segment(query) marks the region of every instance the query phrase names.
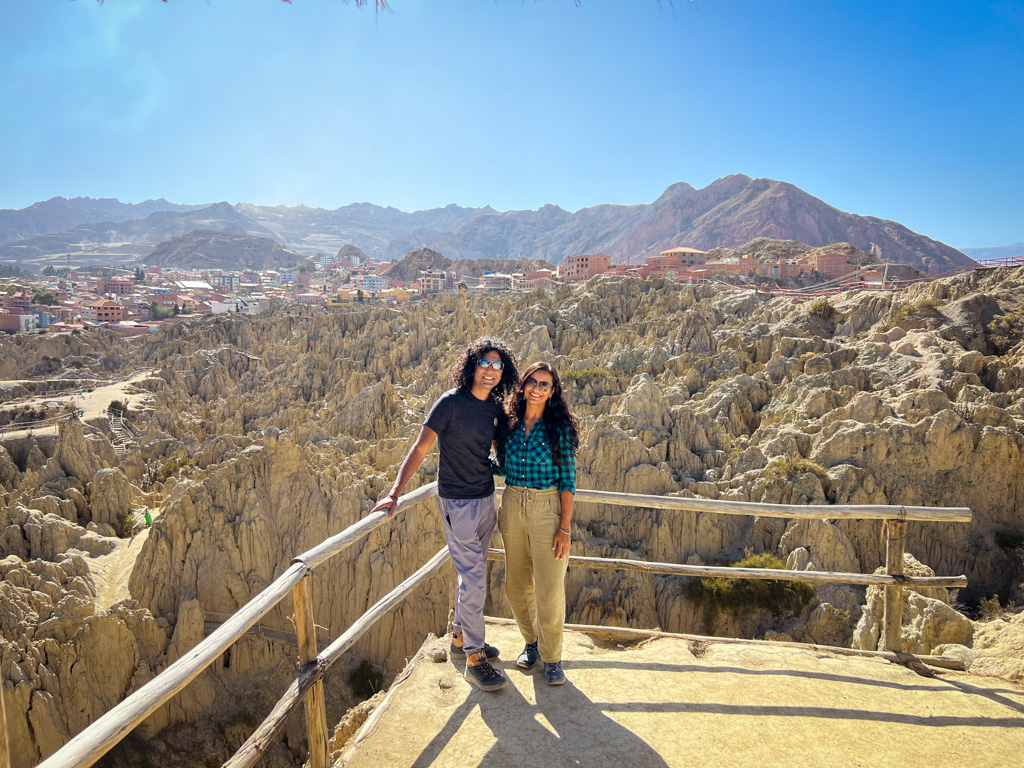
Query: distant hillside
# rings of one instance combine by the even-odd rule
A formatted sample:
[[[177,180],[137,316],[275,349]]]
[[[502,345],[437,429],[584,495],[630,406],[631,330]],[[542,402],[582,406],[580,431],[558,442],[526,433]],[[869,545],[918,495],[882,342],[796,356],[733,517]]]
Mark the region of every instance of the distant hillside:
[[[63,260],[65,254],[71,254],[74,263],[93,262],[115,263],[131,261],[150,252],[157,245],[170,238],[201,229],[269,236],[269,232],[240,214],[228,203],[222,202],[200,208],[183,211],[157,211],[142,219],[84,224],[63,232],[35,236],[0,246],[0,260],[34,265],[40,267]]]
[[[818,256],[829,253],[836,253],[851,257],[859,258],[864,266],[876,264],[881,265],[885,268],[887,277],[896,280],[909,280],[924,277],[925,273],[913,265],[889,262],[880,259],[873,254],[861,250],[849,243],[832,243],[825,246],[814,248],[794,240],[779,240],[761,237],[750,241],[736,248],[717,247],[707,251],[707,257],[710,262],[745,255],[751,256],[762,262],[775,262],[782,259],[804,258],[813,263]]]
[[[112,198],[97,199],[85,197],[72,198],[54,197],[19,210],[5,209],[0,211],[0,243],[7,243],[34,236],[64,231],[87,223],[106,222],[118,223],[130,219],[143,218],[157,211],[187,211],[204,206],[173,204],[164,199],[149,200],[136,204],[124,203]]]
[[[963,248],[961,251],[976,260],[981,260],[1011,258],[1024,255],[1024,241],[1013,245],[998,247]]]
[[[460,277],[478,277],[488,271],[507,273],[541,269],[555,269],[551,263],[536,259],[474,259],[452,260],[433,250],[420,248],[412,251],[392,266],[384,275],[392,279],[410,281],[418,279],[422,270],[432,269],[455,270]]]
[[[699,190],[684,182],[671,185],[653,204],[630,206],[601,205],[571,213],[550,204],[537,210],[481,214],[452,232],[433,231],[423,228],[389,244],[387,255],[393,258],[413,247],[426,247],[454,258],[506,257],[511,258],[542,258],[556,264],[573,254],[607,252],[615,262],[641,263],[647,255],[681,245],[707,250],[717,247],[735,248],[757,237],[798,241],[814,248],[844,241],[887,260],[908,263],[936,274],[970,261],[957,250],[912,231],[896,222],[842,212],[788,183],[737,175],[722,178]]]
[[[393,262],[422,247],[454,259],[543,260],[557,265],[569,256],[586,253],[608,253],[615,262],[641,263],[647,255],[680,245],[706,250],[723,247],[734,249],[757,238],[796,241],[815,248],[842,241],[887,261],[905,263],[935,274],[972,263],[970,258],[956,249],[915,232],[897,222],[842,212],[787,182],[731,174],[699,190],[684,182],[671,185],[654,203],[625,206],[602,204],[571,213],[551,203],[536,210],[498,212],[489,207],[465,208],[455,205],[410,213],[362,202],[334,209],[220,203],[190,212],[158,211],[141,220],[83,224],[74,229],[22,239],[0,249],[0,259],[34,258],[41,265],[67,253],[103,258],[131,258],[165,239],[199,228],[239,232],[276,239],[286,247],[305,255],[332,251],[350,243],[369,256]]]
[[[198,230],[171,239],[159,245],[141,260],[146,264],[195,269],[207,268],[232,270],[261,269],[279,266],[293,266],[302,260],[301,256],[282,247],[273,240],[239,233],[207,230]]]
[[[367,256],[361,249],[351,244],[346,244],[340,248],[337,254],[337,259],[349,258],[354,257],[358,259],[360,263],[366,260]]]
[[[719,246],[735,247],[757,237],[798,241],[814,247],[847,241],[859,249],[888,260],[912,264],[930,272],[941,272],[970,261],[954,248],[913,232],[896,222],[842,212],[788,183],[767,179],[754,179],[741,175],[733,175],[719,180],[698,191],[686,185],[672,185],[651,207],[651,212],[632,234],[609,249],[614,261],[641,261],[646,254],[684,245],[706,250]]]
[[[241,203],[236,206],[237,211],[296,251],[312,253],[317,251],[328,252],[350,243],[373,257],[391,260],[421,244],[415,243],[393,257],[386,257],[389,243],[419,228],[426,228],[431,231],[446,231],[455,229],[479,215],[494,212],[491,208],[465,208],[452,204],[445,207],[408,213],[392,207],[384,207],[368,203],[356,203],[331,210],[304,206],[260,206]]]

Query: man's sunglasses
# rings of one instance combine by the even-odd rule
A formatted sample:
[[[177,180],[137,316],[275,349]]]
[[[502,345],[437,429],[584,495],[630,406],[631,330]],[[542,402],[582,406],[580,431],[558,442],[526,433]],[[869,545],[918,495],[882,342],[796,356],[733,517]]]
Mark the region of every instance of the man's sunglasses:
[[[478,358],[476,361],[477,366],[481,368],[490,368],[496,371],[502,370],[504,363],[500,360],[493,360]]]
[[[552,389],[551,383],[547,382],[540,382],[529,376],[524,382],[524,389],[531,388],[536,388],[541,392],[546,392]]]

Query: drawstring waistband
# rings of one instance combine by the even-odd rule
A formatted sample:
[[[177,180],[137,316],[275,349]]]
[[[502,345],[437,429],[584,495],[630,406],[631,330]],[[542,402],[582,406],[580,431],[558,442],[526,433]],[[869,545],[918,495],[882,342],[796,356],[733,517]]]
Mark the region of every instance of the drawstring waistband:
[[[559,492],[558,487],[553,487],[545,489],[537,489],[520,486],[506,486],[503,493],[507,494],[511,492],[518,496],[520,517],[525,519],[527,505],[534,500],[558,494]]]

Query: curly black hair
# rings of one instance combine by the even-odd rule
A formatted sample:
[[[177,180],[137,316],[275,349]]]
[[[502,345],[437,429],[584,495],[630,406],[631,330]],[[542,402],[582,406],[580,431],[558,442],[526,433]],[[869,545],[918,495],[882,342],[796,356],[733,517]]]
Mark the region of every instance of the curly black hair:
[[[503,465],[505,457],[505,438],[524,417],[526,408],[525,389],[525,382],[536,370],[544,370],[552,375],[552,393],[545,406],[543,421],[556,465],[560,465],[563,459],[561,434],[567,433],[572,454],[576,454],[579,448],[579,422],[563,396],[563,391],[559,375],[552,364],[542,361],[533,364],[526,369],[517,385],[506,399],[505,407],[508,423],[506,429],[500,432],[496,447],[496,452],[499,463]]]
[[[469,391],[472,387],[478,359],[489,352],[494,351],[498,353],[503,363],[500,382],[489,393],[499,404],[505,400],[509,392],[515,388],[519,381],[516,359],[514,354],[505,343],[497,339],[486,337],[481,337],[472,342],[463,352],[452,368],[451,374],[454,385],[457,389]]]

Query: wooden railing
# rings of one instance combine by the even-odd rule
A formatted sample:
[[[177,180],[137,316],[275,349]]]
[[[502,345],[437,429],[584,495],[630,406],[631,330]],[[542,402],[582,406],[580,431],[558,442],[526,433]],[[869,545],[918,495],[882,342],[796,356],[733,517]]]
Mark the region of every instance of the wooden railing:
[[[445,547],[412,575],[376,603],[340,636],[318,654],[309,577],[314,569],[388,521],[383,511],[370,515],[294,559],[288,569],[211,634],[147,684],[94,722],[41,764],[40,768],[84,768],[93,764],[141,722],[183,688],[291,593],[301,668],[298,675],[261,725],[224,766],[239,768],[255,765],[300,701],[304,702],[311,768],[326,768],[328,735],[322,681],[324,674],[372,625],[445,564],[450,557]],[[818,583],[842,583],[884,586],[883,652],[857,651],[857,655],[876,654],[890,658],[901,656],[902,590],[906,587],[966,587],[966,576],[907,577],[902,573],[906,521],[970,522],[970,509],[892,506],[782,505],[578,490],[575,501],[661,509],[807,519],[879,519],[885,521],[887,540],[886,574],[868,574],[684,565],[617,559],[570,556],[569,565],[594,569],[638,570],[649,573],[759,579],[780,579]],[[437,495],[435,482],[399,498],[397,513]],[[503,550],[490,550],[489,559],[504,559]],[[4,732],[0,722],[0,744]]]

